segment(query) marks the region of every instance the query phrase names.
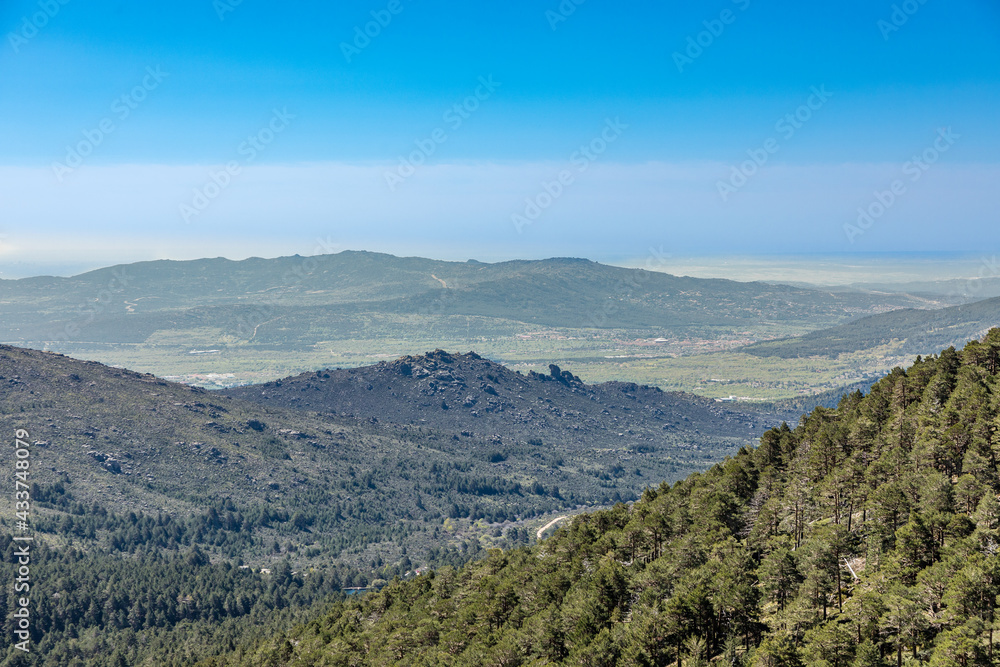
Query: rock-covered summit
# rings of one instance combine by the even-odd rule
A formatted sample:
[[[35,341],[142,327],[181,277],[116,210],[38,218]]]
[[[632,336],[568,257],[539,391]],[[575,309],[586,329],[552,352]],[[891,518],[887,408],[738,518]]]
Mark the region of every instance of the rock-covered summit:
[[[229,389],[226,394],[265,404],[295,407],[312,411],[431,427],[481,436],[495,434],[519,440],[548,439],[609,446],[630,441],[643,441],[653,446],[679,431],[750,439],[780,421],[781,415],[723,405],[711,400],[633,383],[611,382],[589,385],[571,372],[552,364],[547,375],[532,371],[524,375],[472,352],[457,354],[438,349],[420,356],[407,356],[365,367],[346,369],[324,369],[264,384]]]

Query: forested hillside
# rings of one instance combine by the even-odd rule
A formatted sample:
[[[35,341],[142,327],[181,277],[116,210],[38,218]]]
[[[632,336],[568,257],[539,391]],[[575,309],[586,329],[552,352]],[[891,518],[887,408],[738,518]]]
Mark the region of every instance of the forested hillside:
[[[115,549],[52,547],[40,542],[30,550],[33,579],[30,590],[31,651],[27,654],[12,647],[17,620],[11,616],[19,598],[10,583],[0,591],[0,608],[5,609],[0,652],[0,664],[7,666],[116,667],[131,665],[184,666],[215,653],[230,650],[262,632],[277,632],[322,611],[330,599],[341,594],[341,586],[357,584],[357,573],[346,567],[327,567],[296,571],[285,558],[265,573],[227,562],[211,563],[207,554],[197,546],[186,553],[163,553],[155,537],[172,531],[169,523],[132,516],[128,522],[133,538],[127,558]],[[16,579],[21,546],[8,535],[0,534],[0,549],[4,557],[0,572],[8,583]]]
[[[788,358],[818,356],[833,358],[898,342],[897,355],[915,355],[927,350],[937,350],[956,342],[977,338],[990,328],[1000,323],[1000,297],[961,305],[933,310],[903,309],[862,318],[835,327],[814,331],[798,337],[757,343],[743,348],[745,353],[756,356]]]
[[[436,353],[422,360],[458,370],[458,357],[468,357],[484,375],[485,388],[467,378],[485,413],[499,395],[510,415],[517,385],[527,400],[516,407],[551,423],[547,429],[509,429],[487,418],[477,425],[447,430],[437,423],[394,423],[367,414],[348,417],[336,400],[321,412],[257,404],[117,368],[40,351],[0,346],[0,422],[27,431],[31,449],[30,524],[37,546],[32,560],[31,639],[44,661],[23,663],[9,643],[0,642],[0,664],[90,665],[188,665],[205,656],[235,648],[263,631],[276,632],[314,615],[343,588],[378,587],[395,576],[480,558],[487,549],[528,543],[551,518],[638,497],[646,485],[701,470],[759,436],[766,424],[758,411],[739,415],[737,407],[675,396],[667,407],[658,389],[615,384],[615,395],[599,394],[568,373],[529,379],[476,356]],[[0,578],[12,583],[17,571],[14,478],[9,494],[0,495]],[[0,590],[4,637],[11,638],[17,599],[10,585]],[[392,378],[400,393],[395,412],[430,414]],[[323,386],[327,378],[313,372],[288,387]],[[350,391],[363,397],[371,393],[361,384]],[[447,414],[439,395],[433,409]],[[631,429],[631,415],[646,416]]]
[[[767,432],[756,449],[747,448],[702,474],[647,490],[639,502],[576,518],[571,525],[536,547],[494,552],[487,559],[457,570],[446,567],[408,582],[394,582],[379,593],[345,603],[293,633],[206,663],[210,665],[518,665],[556,663],[583,665],[686,665],[825,666],[926,664],[941,666],[994,665],[995,613],[1000,585],[1000,517],[997,428],[1000,411],[1000,330],[994,329],[984,339],[893,371],[864,396],[859,391],[844,398],[837,409],[818,408],[793,430],[783,427]]]

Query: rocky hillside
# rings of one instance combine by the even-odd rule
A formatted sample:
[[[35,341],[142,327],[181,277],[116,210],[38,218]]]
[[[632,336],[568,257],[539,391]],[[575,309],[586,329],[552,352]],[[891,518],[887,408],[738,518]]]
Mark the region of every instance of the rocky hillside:
[[[636,498],[647,485],[702,469],[751,441],[765,426],[696,398],[684,414],[653,398],[669,397],[657,390],[621,384],[591,389],[566,372],[553,376],[521,376],[473,355],[432,354],[361,370],[313,374],[261,389],[248,387],[229,396],[173,383],[152,376],[33,350],[0,346],[0,416],[14,427],[26,429],[35,445],[34,462],[43,524],[56,532],[65,515],[97,506],[111,515],[163,515],[192,524],[188,544],[199,544],[213,554],[259,561],[269,559],[274,540],[295,551],[303,562],[368,552],[380,559],[397,558],[404,548],[425,559],[445,518],[452,522],[445,546],[476,538],[472,526],[477,520],[510,528],[545,513]],[[324,392],[328,388],[339,408],[306,411]],[[210,512],[236,516],[234,522],[216,522]],[[396,378],[378,385],[380,376]]]
[[[409,356],[371,366],[349,369],[326,369],[273,382],[225,390],[222,394],[270,406],[292,407],[316,412],[413,425],[425,425],[437,430],[503,439],[581,444],[596,447],[628,447],[653,448],[665,453],[667,443],[682,449],[698,448],[703,437],[752,438],[793,414],[763,411],[633,383],[611,382],[588,386],[569,371],[550,364],[549,374],[516,372],[471,352],[459,355],[438,350],[419,356]]]

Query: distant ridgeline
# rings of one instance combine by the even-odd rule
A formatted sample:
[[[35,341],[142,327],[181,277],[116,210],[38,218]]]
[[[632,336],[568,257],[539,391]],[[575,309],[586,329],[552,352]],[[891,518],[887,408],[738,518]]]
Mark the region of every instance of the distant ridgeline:
[[[640,502],[582,516],[537,546],[500,552],[460,569],[444,568],[410,581],[391,583],[379,593],[337,604],[332,612],[288,634],[204,663],[210,665],[302,665],[379,664],[518,665],[554,663],[585,665],[706,665],[717,659],[719,664],[793,667],[797,665],[864,666],[928,663],[932,665],[992,665],[1000,571],[1000,477],[998,471],[1000,392],[1000,329],[992,329],[982,341],[919,360],[907,370],[896,369],[863,394],[846,395],[836,409],[817,408],[793,430],[785,426],[767,432],[756,449],[745,449],[704,473],[645,492]]]

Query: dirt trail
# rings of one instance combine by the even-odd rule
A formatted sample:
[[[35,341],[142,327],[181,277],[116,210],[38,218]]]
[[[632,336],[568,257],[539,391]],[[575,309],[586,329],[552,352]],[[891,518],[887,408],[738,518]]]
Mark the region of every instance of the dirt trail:
[[[561,516],[554,519],[544,526],[537,531],[536,536],[537,539],[540,540],[544,532],[558,522],[564,519],[568,518],[568,516]]]
[[[260,327],[275,321],[284,317],[284,315],[280,316],[259,324],[254,327],[253,334],[247,342],[249,343],[253,341],[257,334],[258,330]]]

